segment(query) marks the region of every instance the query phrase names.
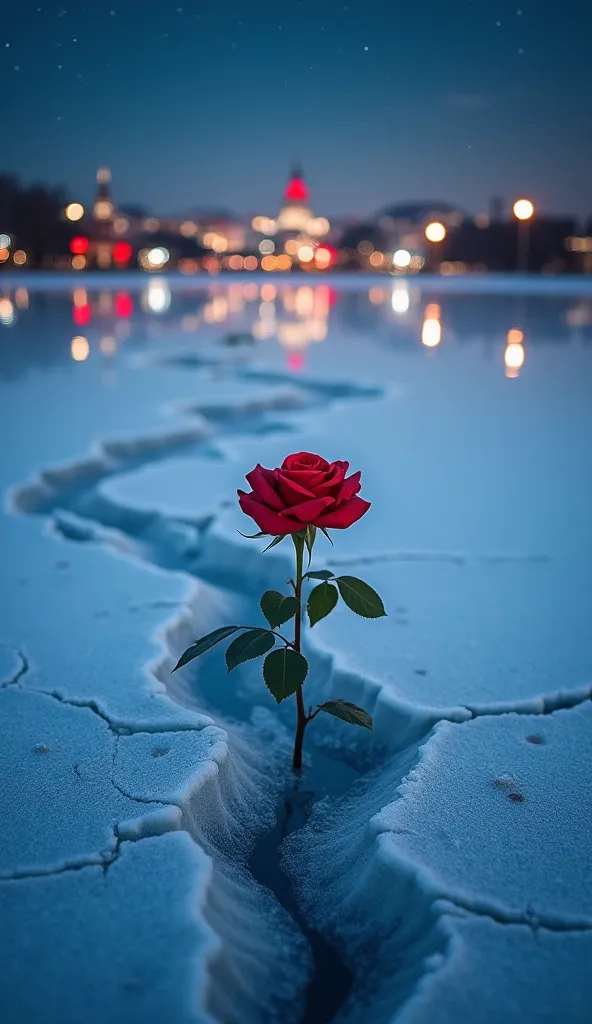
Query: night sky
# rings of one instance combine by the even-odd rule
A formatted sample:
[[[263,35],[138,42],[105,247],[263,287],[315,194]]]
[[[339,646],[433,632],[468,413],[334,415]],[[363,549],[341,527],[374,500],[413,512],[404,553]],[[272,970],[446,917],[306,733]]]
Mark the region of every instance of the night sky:
[[[301,160],[317,214],[363,214],[406,199],[445,199],[473,212],[485,210],[492,194],[511,200],[523,192],[548,213],[592,214],[592,155],[591,134],[592,62],[590,58],[591,0],[299,0],[88,0],[60,5],[39,0],[5,0],[0,24],[1,128],[0,169],[68,186],[71,199],[89,200],[97,165],[111,165],[115,200],[145,204],[163,214],[203,206],[272,214],[276,211],[291,162]]]

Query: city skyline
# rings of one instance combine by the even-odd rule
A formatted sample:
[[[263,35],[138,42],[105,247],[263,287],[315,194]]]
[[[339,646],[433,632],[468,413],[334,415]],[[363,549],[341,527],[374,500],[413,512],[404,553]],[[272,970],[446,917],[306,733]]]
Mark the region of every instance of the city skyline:
[[[542,12],[531,0],[492,0],[448,6],[429,0],[411,11],[380,0],[371,5],[355,0],[317,4],[304,0],[282,8],[268,0],[248,4],[230,0],[216,9],[195,3],[102,3],[51,8],[24,0],[4,17],[0,53],[4,95],[2,170],[65,185],[70,198],[90,202],[97,165],[109,164],[120,204],[139,203],[166,213],[194,207],[221,207],[237,213],[272,212],[279,205],[291,163],[302,161],[316,211],[330,216],[366,215],[395,202],[425,198],[448,201],[472,213],[486,210],[491,196],[501,195],[508,206],[519,194],[528,194],[542,213],[588,216],[592,211],[587,169],[590,155],[586,108],[592,77],[586,52],[590,15],[577,2],[549,3]]]

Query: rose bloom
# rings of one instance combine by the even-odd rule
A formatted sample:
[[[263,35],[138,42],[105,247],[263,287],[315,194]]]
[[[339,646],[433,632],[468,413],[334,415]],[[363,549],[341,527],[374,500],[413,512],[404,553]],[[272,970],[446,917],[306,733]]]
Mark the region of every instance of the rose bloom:
[[[361,518],[370,507],[370,503],[358,496],[361,475],[359,471],[346,478],[350,463],[343,461],[328,462],[317,454],[301,452],[287,456],[279,469],[266,469],[259,464],[245,477],[253,490],[248,493],[238,490],[239,503],[242,510],[256,522],[260,530],[269,534],[282,535],[297,532],[310,525],[315,527],[345,529]]]

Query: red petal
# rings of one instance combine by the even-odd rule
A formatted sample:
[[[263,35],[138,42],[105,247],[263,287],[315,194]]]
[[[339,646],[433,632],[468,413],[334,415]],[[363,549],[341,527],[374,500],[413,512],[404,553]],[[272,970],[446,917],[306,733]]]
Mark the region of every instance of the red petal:
[[[347,501],[359,492],[361,485],[361,472],[358,471],[342,482],[337,498],[337,504]]]
[[[315,497],[316,495],[299,483],[284,476],[281,470],[276,470],[276,476],[275,480],[277,488],[283,500],[285,507],[289,507]]]
[[[329,468],[329,463],[321,457],[313,453],[305,452],[300,452],[289,455],[285,458],[280,469],[294,471],[321,471],[326,472]]]
[[[244,513],[253,518],[260,530],[273,535],[286,534],[296,532],[302,528],[302,523],[297,519],[292,519],[285,515],[280,515],[258,499],[257,495],[238,490],[239,504]]]
[[[340,486],[344,480],[347,471],[350,463],[338,461],[332,464],[329,472],[321,484],[315,487],[315,493],[319,496],[330,494],[334,497],[338,496]]]
[[[368,510],[371,506],[371,504],[358,496],[354,496],[347,502],[337,508],[333,509],[318,517],[315,523],[318,527],[345,529],[361,518]]]
[[[301,524],[315,524],[318,517],[322,515],[323,511],[329,507],[334,505],[334,499],[329,497],[322,497],[306,501],[294,506],[289,509],[287,514],[299,520]]]
[[[277,510],[283,510],[285,505],[281,498],[272,485],[275,481],[274,471],[263,468],[259,463],[252,471],[246,475],[246,479],[250,485],[254,493],[271,508]]]

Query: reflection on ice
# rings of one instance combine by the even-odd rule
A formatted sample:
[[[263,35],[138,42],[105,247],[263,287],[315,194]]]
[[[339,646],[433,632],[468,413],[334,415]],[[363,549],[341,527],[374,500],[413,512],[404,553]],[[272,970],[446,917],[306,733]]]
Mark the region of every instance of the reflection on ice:
[[[142,302],[146,310],[157,314],[165,312],[169,309],[171,302],[171,293],[169,285],[166,281],[162,281],[152,278],[147,289],[142,296]]]
[[[525,354],[523,344],[524,335],[520,329],[513,328],[508,331],[507,340],[507,346],[504,355],[505,371],[508,378],[515,378],[519,376],[519,371],[523,365],[525,360]]]
[[[409,310],[410,302],[409,287],[405,281],[399,281],[394,286],[392,294],[392,308],[394,312],[400,314],[405,313]]]
[[[577,352],[592,340],[592,302],[583,296],[473,295],[449,294],[444,286],[397,278],[389,284],[361,288],[347,283],[336,289],[308,274],[297,280],[283,281],[270,278],[243,283],[215,280],[177,289],[163,276],[115,282],[112,289],[78,277],[76,285],[50,292],[20,286],[0,293],[0,375],[12,377],[30,364],[45,365],[57,361],[70,362],[73,356],[72,337],[86,337],[89,347],[84,359],[94,352],[114,358],[130,346],[170,344],[171,337],[185,336],[185,343],[200,345],[224,343],[226,338],[252,340],[252,356],[277,359],[278,348],[285,350],[285,364],[289,370],[301,369],[306,362],[333,369],[346,344],[352,360],[356,350],[364,367],[367,355],[387,346],[393,358],[440,347],[446,330],[446,359],[464,358],[468,346],[482,349],[484,361],[493,349],[499,353],[490,365],[502,365],[507,376],[516,377],[525,363],[524,335],[532,347],[572,344]],[[80,362],[85,347],[76,342],[74,349]]]

